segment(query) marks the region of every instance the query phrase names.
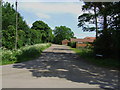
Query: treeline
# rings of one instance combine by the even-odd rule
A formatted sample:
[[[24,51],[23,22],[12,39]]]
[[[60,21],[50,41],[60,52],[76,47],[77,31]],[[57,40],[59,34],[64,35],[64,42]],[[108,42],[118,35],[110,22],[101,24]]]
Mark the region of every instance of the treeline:
[[[83,28],[83,31],[96,31],[96,38],[97,38],[95,42],[94,43],[94,47],[93,49],[95,54],[102,54],[104,57],[109,58],[115,58],[119,59],[120,57],[119,55],[120,51],[120,40],[119,42],[120,38],[120,2],[85,2],[82,8],[82,9],[84,12],[83,14],[78,17],[79,22],[78,26]],[[93,25],[89,26],[91,25],[88,25],[88,23]]]
[[[53,36],[51,28],[46,24],[42,21],[38,21],[34,22],[32,27],[30,29],[29,27],[23,19],[24,18],[20,15],[21,14],[17,12],[18,16],[18,37],[17,35],[18,40],[17,44],[18,48],[19,48],[26,45],[31,45],[40,43],[51,42],[53,40]],[[16,12],[13,7],[14,6],[9,3],[4,3],[2,6],[2,46],[8,49],[14,49],[15,47],[16,31],[15,26],[16,28]]]
[[[23,19],[23,17],[19,14],[21,13],[17,12],[18,18],[18,33],[17,40],[18,38],[17,47],[19,48],[23,46],[30,45],[32,45],[40,43],[44,43],[51,42],[59,44],[61,44],[61,41],[64,39],[69,39],[69,38],[74,36],[74,35],[70,28],[69,28],[65,26],[55,27],[55,30],[52,30],[45,22],[41,21],[36,21],[33,23],[31,29]],[[2,44],[3,48],[12,49],[16,48],[15,47],[16,33],[16,12],[14,8],[14,6],[7,2],[2,4]]]

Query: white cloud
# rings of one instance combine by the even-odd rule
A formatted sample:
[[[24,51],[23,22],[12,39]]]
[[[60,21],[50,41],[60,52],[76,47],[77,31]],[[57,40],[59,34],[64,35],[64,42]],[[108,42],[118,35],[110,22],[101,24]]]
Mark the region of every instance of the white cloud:
[[[19,2],[79,2],[79,0],[17,0]],[[13,2],[17,1],[15,0],[2,0],[4,1]]]
[[[82,32],[84,31],[78,33],[76,32],[75,31],[75,35],[77,38],[81,38],[90,37],[95,37],[95,32]]]
[[[81,9],[81,4],[79,3],[43,3],[37,2],[39,3],[35,2],[32,2],[34,3],[20,3],[18,4],[20,9],[27,11],[30,11],[34,13],[38,16],[38,12],[40,15],[40,16],[44,16],[43,15],[48,18],[47,12],[48,13],[66,13],[71,14],[78,15],[82,12]],[[41,13],[43,14],[40,14]]]
[[[30,1],[29,2],[27,2],[28,0],[22,0],[18,0],[18,10],[22,10],[20,11],[24,10],[25,11],[34,13],[35,15],[41,18],[45,18],[48,19],[52,16],[48,15],[51,14],[59,13],[57,14],[61,13],[74,14],[72,15],[77,16],[81,14],[82,13],[81,9],[82,5],[81,6],[82,2],[78,2],[74,3],[72,2],[76,1],[78,0],[65,0],[68,1],[72,1],[70,2],[59,2],[59,3],[57,2],[58,0],[50,0],[50,1],[56,1],[56,2],[47,2],[47,1],[49,1],[49,0],[35,0],[32,3],[33,0],[29,0]],[[8,1],[12,3],[13,4],[17,0],[5,0],[3,1]],[[43,2],[41,1],[46,1],[46,2]],[[60,0],[62,1],[64,0]]]
[[[49,19],[51,17],[49,15],[42,13],[36,13],[36,15],[40,18],[44,18]]]

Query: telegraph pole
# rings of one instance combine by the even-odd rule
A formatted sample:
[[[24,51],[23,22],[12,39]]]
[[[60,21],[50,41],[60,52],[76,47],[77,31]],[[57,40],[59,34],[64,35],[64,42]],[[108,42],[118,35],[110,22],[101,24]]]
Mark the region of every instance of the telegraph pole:
[[[17,48],[18,36],[18,29],[17,31],[18,25],[18,20],[17,7],[17,0],[16,1],[15,3],[16,7],[16,36],[15,47],[15,51]]]

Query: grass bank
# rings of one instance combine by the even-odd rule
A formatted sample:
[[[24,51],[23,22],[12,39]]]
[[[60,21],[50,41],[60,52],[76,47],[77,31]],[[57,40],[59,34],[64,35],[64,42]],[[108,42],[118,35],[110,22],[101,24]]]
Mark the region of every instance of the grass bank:
[[[120,65],[119,60],[109,59],[103,58],[99,58],[95,57],[94,53],[93,53],[92,49],[82,48],[76,49],[78,48],[70,48],[74,51],[81,57],[86,61],[98,66],[104,67],[117,69],[120,68]]]
[[[31,60],[40,56],[41,52],[47,48],[51,46],[51,44],[47,43],[45,44],[37,44],[23,47],[19,49],[15,50],[9,50],[3,49],[1,50],[2,52],[0,55],[2,58],[2,60],[0,60],[0,65],[3,65],[16,63],[26,61]]]

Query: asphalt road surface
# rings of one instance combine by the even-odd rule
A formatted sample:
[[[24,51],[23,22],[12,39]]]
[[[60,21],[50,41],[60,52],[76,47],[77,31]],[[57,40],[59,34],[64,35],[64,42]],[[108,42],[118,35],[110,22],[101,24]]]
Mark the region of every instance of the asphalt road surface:
[[[87,63],[78,56],[73,51],[72,52],[68,46],[61,45],[57,45],[53,44],[53,45],[44,51],[40,56],[40,57],[34,60],[29,61],[15,64],[8,65],[4,65],[0,67],[1,68],[2,68],[2,77],[2,87],[5,88],[98,88],[102,89],[109,88],[117,90],[118,88],[118,71],[99,67]]]

